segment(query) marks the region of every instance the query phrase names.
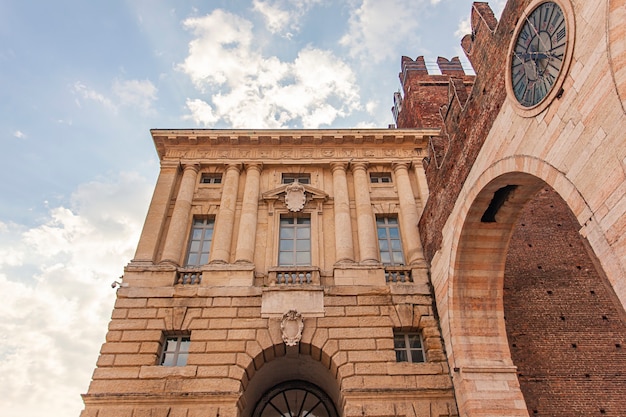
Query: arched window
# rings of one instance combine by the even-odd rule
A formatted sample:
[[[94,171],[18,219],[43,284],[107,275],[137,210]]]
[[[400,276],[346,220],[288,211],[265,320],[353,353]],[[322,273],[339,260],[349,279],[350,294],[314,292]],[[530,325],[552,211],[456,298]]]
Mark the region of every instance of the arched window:
[[[295,380],[289,381],[276,385],[265,393],[257,404],[252,417],[338,417],[334,404],[327,394],[315,385],[304,381]]]

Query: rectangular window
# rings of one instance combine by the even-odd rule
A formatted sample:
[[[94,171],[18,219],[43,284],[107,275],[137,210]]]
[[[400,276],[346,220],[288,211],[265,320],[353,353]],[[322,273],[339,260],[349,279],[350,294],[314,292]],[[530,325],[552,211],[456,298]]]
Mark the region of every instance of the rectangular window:
[[[282,176],[282,184],[289,184],[294,182],[297,180],[299,183],[304,184],[310,184],[310,174],[303,174],[283,173]]]
[[[398,222],[397,218],[393,217],[380,217],[376,219],[378,240],[380,255],[380,260],[383,265],[404,265],[404,260]]]
[[[311,222],[310,218],[298,217],[285,217],[280,218],[279,245],[279,255],[278,264],[281,266],[288,266],[311,265]]]
[[[189,352],[190,340],[190,335],[186,335],[170,336],[166,336],[160,358],[160,365],[165,366],[184,366],[186,365]]]
[[[200,182],[203,184],[221,184],[222,180],[222,174],[220,173],[203,173],[201,176]]]
[[[374,184],[378,184],[391,183],[392,181],[391,173],[383,172],[381,173],[370,173],[370,182]]]
[[[191,231],[186,263],[186,266],[199,266],[207,264],[208,262],[210,250],[214,227],[214,220],[209,218],[194,218]]]
[[[394,332],[394,347],[396,354],[396,358],[397,362],[409,362],[416,363],[425,362],[425,358],[421,334],[416,332]]]

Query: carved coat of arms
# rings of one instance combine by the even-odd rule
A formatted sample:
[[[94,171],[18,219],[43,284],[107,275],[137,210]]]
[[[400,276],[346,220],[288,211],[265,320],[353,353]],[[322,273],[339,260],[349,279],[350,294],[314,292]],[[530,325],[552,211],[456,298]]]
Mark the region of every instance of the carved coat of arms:
[[[303,319],[301,314],[295,310],[290,310],[284,314],[281,322],[281,326],[282,338],[287,346],[296,346],[300,342],[304,325]]]
[[[289,185],[285,188],[285,204],[289,210],[293,212],[297,212],[303,209],[306,202],[305,189],[299,182],[295,181]]]

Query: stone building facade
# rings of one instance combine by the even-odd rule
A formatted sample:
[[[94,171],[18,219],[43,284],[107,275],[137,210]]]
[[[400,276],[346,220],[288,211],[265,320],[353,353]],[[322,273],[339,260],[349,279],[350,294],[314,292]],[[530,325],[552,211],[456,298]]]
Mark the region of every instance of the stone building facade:
[[[388,129],[380,130],[284,130],[278,131],[152,130],[162,168],[134,259],[126,268],[107,336],[85,402],[84,416],[270,416],[262,407],[283,406],[281,393],[272,404],[273,392],[283,392],[298,408],[303,397],[323,399],[328,409],[315,408],[314,415],[345,416],[382,415],[457,416],[450,374],[437,321],[417,224],[428,193],[422,161],[428,139],[439,129]]]
[[[281,414],[285,408],[314,409],[314,415],[367,416],[626,416],[626,139],[626,33],[626,0],[509,0],[498,22],[487,3],[475,2],[471,10],[471,32],[461,44],[477,75],[466,75],[457,59],[438,59],[439,73],[429,74],[422,59],[401,58],[401,91],[393,96],[397,129],[293,130],[155,130],[151,132],[161,161],[161,171],[135,257],[126,268],[108,333],[88,392],[82,417],[125,416],[265,416]]]

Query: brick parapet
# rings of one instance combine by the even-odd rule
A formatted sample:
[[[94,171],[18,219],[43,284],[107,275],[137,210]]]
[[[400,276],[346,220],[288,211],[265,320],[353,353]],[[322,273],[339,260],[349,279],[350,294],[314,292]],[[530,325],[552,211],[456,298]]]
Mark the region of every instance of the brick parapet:
[[[440,108],[449,104],[450,98],[450,86],[451,80],[455,80],[456,87],[463,90],[465,95],[472,87],[474,76],[466,74],[458,57],[454,57],[450,60],[438,56],[437,63],[440,74],[428,70],[423,56],[419,56],[414,60],[404,55],[401,60],[401,71],[399,76],[403,91],[401,96],[397,93],[394,100],[394,106],[392,110],[398,128],[414,127],[418,126],[426,128],[441,128],[442,122]]]
[[[442,135],[431,140],[431,154],[426,167],[426,174],[430,194],[419,223],[420,234],[427,261],[431,261],[436,251],[441,247],[443,238],[441,231],[451,213],[462,188],[506,97],[505,80],[506,54],[516,19],[529,1],[508,1],[499,23],[495,18],[487,3],[475,2],[472,8],[472,34],[465,37],[462,44],[465,51],[477,74],[470,94],[465,95],[466,90],[459,88],[459,81],[453,80],[450,84],[450,99],[443,115]]]

